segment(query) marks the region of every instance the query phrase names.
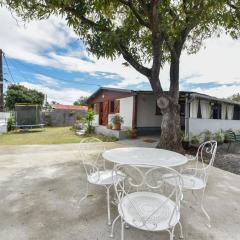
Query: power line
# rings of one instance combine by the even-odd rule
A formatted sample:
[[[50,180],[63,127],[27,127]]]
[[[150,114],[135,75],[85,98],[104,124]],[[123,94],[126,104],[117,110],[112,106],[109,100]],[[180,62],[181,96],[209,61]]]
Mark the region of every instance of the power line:
[[[29,76],[27,76],[20,70],[19,69],[15,63],[13,62],[15,61],[10,61],[10,60],[9,58],[9,62],[13,65],[16,70],[17,68],[17,72],[18,71],[21,76],[22,74],[23,79],[26,79],[30,81],[31,80],[27,77]],[[5,55],[6,55],[6,54],[5,53]]]
[[[8,64],[8,62],[6,58],[4,51],[3,53],[3,57],[5,61],[8,71],[13,82],[15,82],[15,81],[12,74]]]

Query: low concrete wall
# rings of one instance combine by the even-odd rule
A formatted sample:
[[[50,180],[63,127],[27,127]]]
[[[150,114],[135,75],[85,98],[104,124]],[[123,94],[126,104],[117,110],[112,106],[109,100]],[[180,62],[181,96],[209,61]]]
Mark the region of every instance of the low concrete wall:
[[[230,120],[212,119],[205,119],[189,118],[189,132],[194,134],[196,135],[201,133],[205,130],[209,130],[213,133],[218,132],[222,130],[227,130],[231,129],[234,131],[240,130],[240,120]]]
[[[53,126],[71,126],[75,123],[77,115],[80,115],[81,117],[85,117],[86,113],[86,111],[80,110],[66,110],[56,109],[44,115],[44,122],[46,122],[46,124]]]
[[[108,129],[104,126],[95,126],[95,133],[100,134],[102,134],[106,136],[112,137],[116,137],[118,139],[123,139],[127,138],[127,137],[124,130],[119,130],[121,131],[116,130]]]

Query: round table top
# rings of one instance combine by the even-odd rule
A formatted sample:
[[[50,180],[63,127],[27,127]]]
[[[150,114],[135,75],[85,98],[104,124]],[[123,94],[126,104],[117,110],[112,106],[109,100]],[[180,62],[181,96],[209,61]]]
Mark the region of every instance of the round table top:
[[[103,154],[104,159],[115,163],[122,164],[136,165],[139,164],[143,165],[156,166],[173,167],[182,165],[186,163],[187,163],[188,159],[183,155],[175,152],[162,149],[151,148],[135,147],[130,147],[128,148],[117,148],[105,151]]]

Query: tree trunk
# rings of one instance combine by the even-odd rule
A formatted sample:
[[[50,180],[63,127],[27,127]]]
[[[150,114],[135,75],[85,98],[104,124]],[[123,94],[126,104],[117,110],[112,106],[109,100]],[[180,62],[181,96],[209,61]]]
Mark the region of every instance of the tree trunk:
[[[181,139],[180,111],[180,106],[178,102],[179,100],[179,61],[180,53],[178,56],[175,52],[171,54],[170,77],[170,91],[166,94],[162,93],[157,102],[160,109],[161,109],[162,115],[161,132],[160,141],[157,147],[178,152],[180,153],[184,153],[184,150],[182,146]]]
[[[158,100],[158,105],[160,108],[162,112],[162,116],[161,131],[160,141],[157,146],[157,148],[161,148],[181,153],[185,153],[184,152],[181,141],[181,136],[180,115],[180,107],[178,103],[174,103],[172,100],[167,97],[160,97]],[[167,103],[167,107],[162,106]]]

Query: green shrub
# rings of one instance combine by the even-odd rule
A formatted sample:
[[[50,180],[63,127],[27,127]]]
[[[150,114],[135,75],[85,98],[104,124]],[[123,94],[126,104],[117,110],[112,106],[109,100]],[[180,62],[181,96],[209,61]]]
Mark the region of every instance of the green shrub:
[[[191,140],[191,144],[194,145],[198,145],[199,143],[198,137],[196,136],[192,136]]]
[[[212,137],[212,135],[211,131],[207,130],[205,131],[204,132],[204,141],[210,141]]]
[[[224,132],[220,131],[221,132],[217,132],[215,135],[214,139],[219,143],[223,143],[225,138],[225,136]]]
[[[93,125],[92,126],[92,122],[94,119],[94,111],[92,109],[88,109],[85,120],[87,125],[86,132],[87,133],[89,134],[94,133],[95,129]]]
[[[16,122],[15,118],[16,117],[12,116],[8,118],[7,125],[7,130],[9,131],[13,130],[13,126]]]

